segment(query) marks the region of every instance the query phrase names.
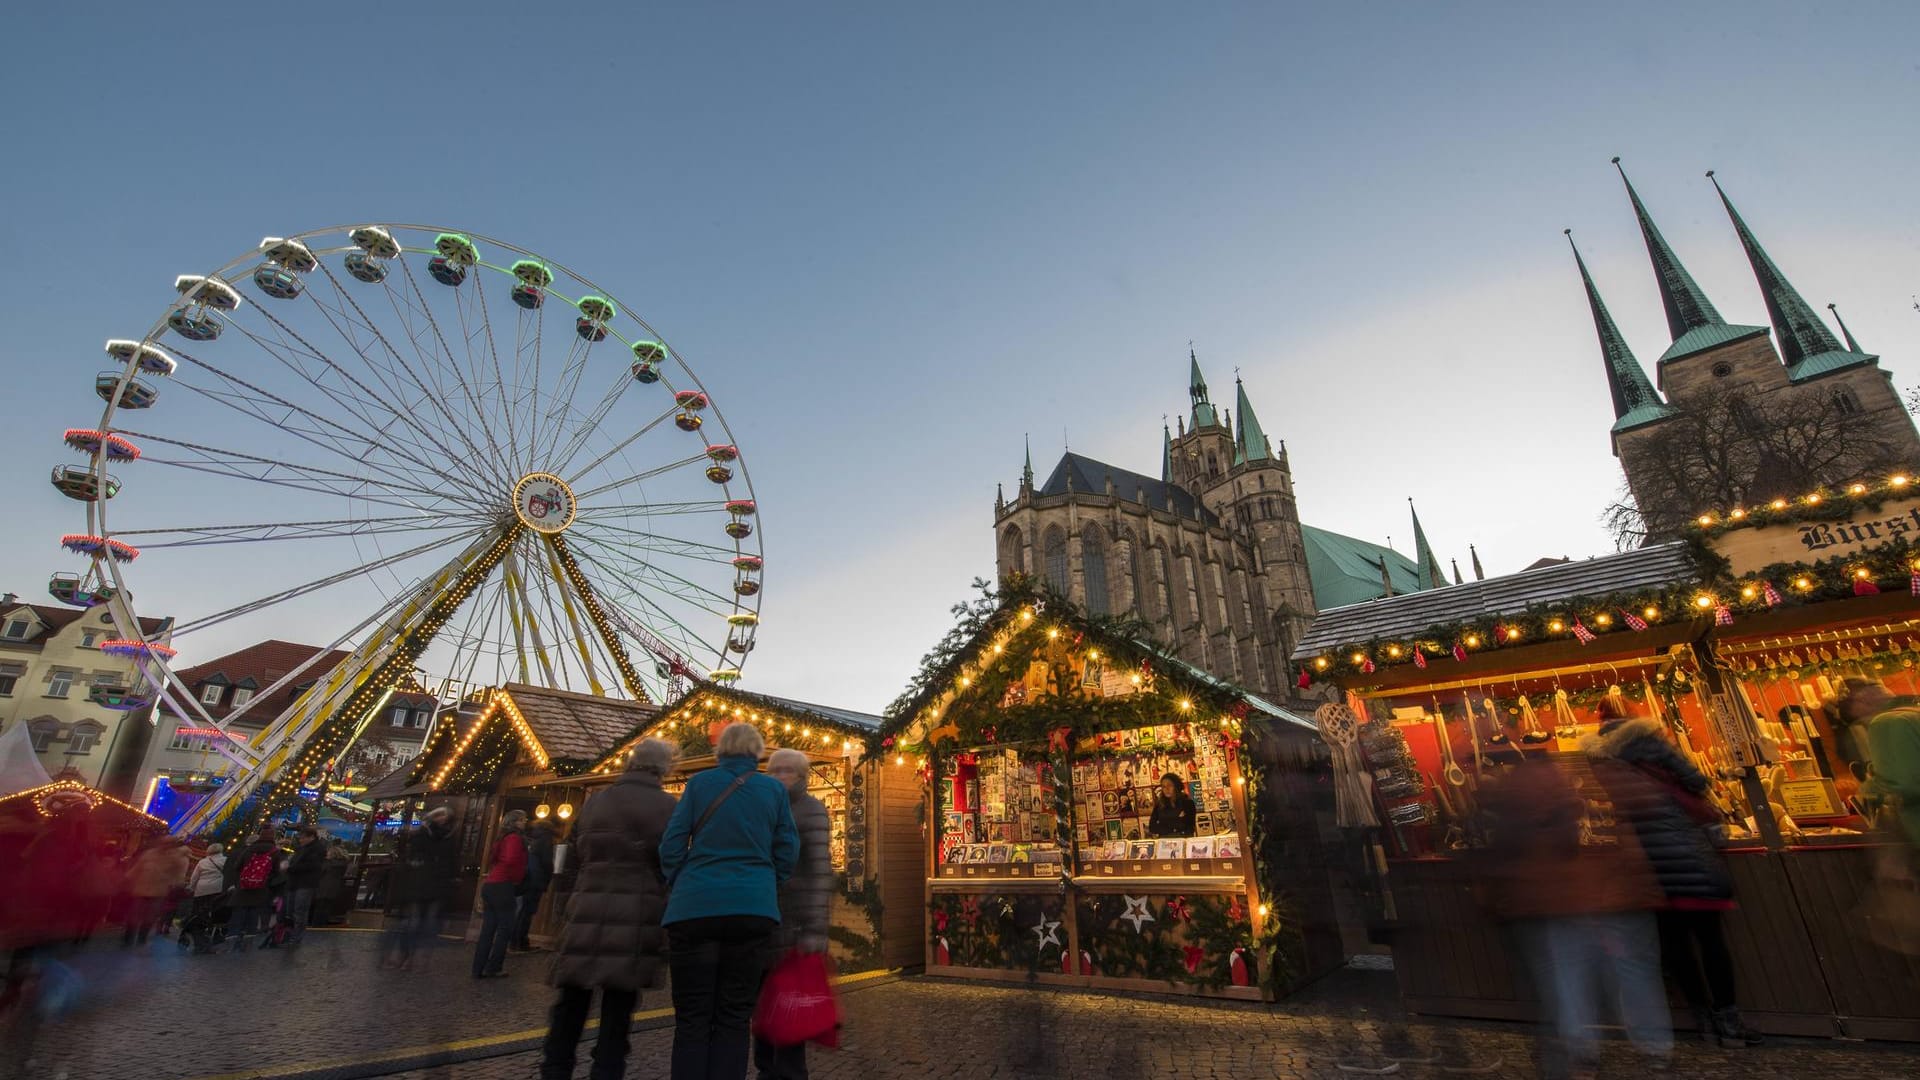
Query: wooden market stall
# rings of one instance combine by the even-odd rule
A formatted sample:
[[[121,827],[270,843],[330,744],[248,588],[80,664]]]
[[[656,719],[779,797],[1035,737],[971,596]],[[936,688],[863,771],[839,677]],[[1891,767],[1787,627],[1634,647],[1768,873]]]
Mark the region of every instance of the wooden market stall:
[[[1469,866],[1481,765],[1494,752],[1542,755],[1566,767],[1598,823],[1611,812],[1578,744],[1598,727],[1597,706],[1609,697],[1665,722],[1676,744],[1712,781],[1710,797],[1729,818],[1727,856],[1739,906],[1727,922],[1742,1010],[1749,1023],[1770,1033],[1920,1040],[1920,944],[1883,916],[1874,867],[1889,840],[1874,829],[1861,724],[1849,724],[1846,680],[1878,680],[1898,696],[1920,693],[1915,667],[1920,660],[1920,502],[1904,499],[1905,479],[1703,516],[1683,541],[1322,612],[1295,656],[1318,683],[1339,687],[1362,719],[1354,745],[1370,782],[1377,828],[1361,840],[1377,870],[1376,929],[1393,947],[1400,988],[1410,1008],[1435,1014],[1532,1019],[1537,1000],[1496,926],[1477,905]]]
[[[1169,657],[1127,623],[1080,615],[1059,598],[1028,592],[1018,580],[1004,585],[997,603],[976,605],[929,659],[920,677],[893,710],[878,749],[921,782],[932,836],[921,871],[928,891],[925,961],[928,973],[958,978],[1015,979],[1090,988],[1168,990],[1252,999],[1278,994],[1343,962],[1315,818],[1326,767],[1308,721]],[[1161,780],[1173,776],[1191,814],[1154,815]]]

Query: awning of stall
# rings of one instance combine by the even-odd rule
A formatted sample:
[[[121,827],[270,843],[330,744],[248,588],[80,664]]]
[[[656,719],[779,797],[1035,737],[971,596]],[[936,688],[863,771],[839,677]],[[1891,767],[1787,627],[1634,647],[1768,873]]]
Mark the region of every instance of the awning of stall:
[[[62,779],[0,797],[0,823],[24,823],[34,828],[44,828],[52,819],[83,820],[90,828],[103,832],[134,832],[159,833],[168,830],[165,822],[99,790],[76,781]]]
[[[770,746],[785,746],[818,752],[849,751],[864,744],[881,729],[883,717],[833,706],[821,705],[775,695],[751,692],[696,679],[688,692],[675,703],[628,732],[586,770],[597,774],[616,771],[635,745],[646,737],[660,737],[681,745],[699,740],[687,732],[706,734],[714,723],[740,720],[760,726]]]
[[[415,780],[416,766],[422,764],[423,754],[402,764],[368,786],[366,790],[360,793],[360,801],[371,805],[386,801],[394,801],[426,793],[430,790],[426,784]]]
[[[478,712],[437,729],[412,777],[434,792],[472,792],[492,789],[504,771],[519,762],[561,777],[581,774],[631,733],[656,719],[661,709],[654,704],[601,697],[511,682],[483,694]],[[442,744],[452,748],[440,757]]]
[[[1138,620],[1085,614],[1063,598],[1022,577],[1003,581],[999,592],[967,606],[958,625],[926,657],[919,675],[889,708],[886,722],[877,733],[881,745],[953,740],[969,746],[978,741],[1009,743],[1053,736],[1063,727],[1085,734],[1147,723],[1192,720],[1236,725],[1249,720],[1313,731],[1313,722],[1170,654]],[[1044,662],[1055,673],[1045,706],[1024,688],[1021,674]],[[1071,687],[1060,686],[1060,672],[1074,676]]]

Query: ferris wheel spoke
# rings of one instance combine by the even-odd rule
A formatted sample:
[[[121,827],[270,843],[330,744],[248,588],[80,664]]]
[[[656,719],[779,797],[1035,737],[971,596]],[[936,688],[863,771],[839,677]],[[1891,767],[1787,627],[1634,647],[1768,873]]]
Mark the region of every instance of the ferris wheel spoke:
[[[617,455],[623,455],[626,449],[677,413],[677,406],[670,406],[629,435],[568,477],[568,482],[571,486],[580,484],[597,469]],[[560,471],[564,476],[565,470],[564,466]],[[569,455],[568,464],[573,456]]]
[[[445,546],[445,539],[436,538],[423,544],[371,562],[319,578],[176,626],[172,632],[178,636],[211,626],[271,605],[312,593],[343,582],[366,576]],[[405,599],[404,589],[395,602]]]
[[[448,384],[448,378],[467,400],[473,415],[481,413],[464,382],[444,370],[440,358],[446,355],[444,350],[422,344],[422,338],[437,333],[431,312],[416,304],[406,291],[396,288],[389,278],[383,289],[395,314],[403,338],[412,351],[419,370],[426,373],[425,379],[414,377],[430,407],[456,432],[478,470],[483,473],[491,472],[494,484],[505,483],[509,469],[496,451],[490,454],[491,445],[483,447],[481,443],[458,418],[447,403],[456,396]],[[415,369],[388,340],[388,349],[395,358],[411,375]],[[411,282],[411,273],[403,259],[399,262]]]
[[[446,405],[444,388],[429,388],[419,374],[344,287],[326,264],[321,266],[340,305],[329,309],[314,290],[315,305],[324,312],[331,310],[341,319],[335,329],[353,345],[354,339],[347,329],[356,325],[365,330],[380,348],[355,349],[391,394],[403,400],[412,399],[412,392],[401,389],[401,372],[420,394],[407,409],[410,416],[420,413],[423,405],[428,416],[422,420],[444,437],[450,436],[460,442],[475,463],[484,460],[483,453]],[[432,374],[438,366],[429,362],[412,335],[411,322],[402,314],[401,321],[421,367]],[[384,289],[397,313],[412,306],[389,285]],[[399,373],[379,358],[384,355],[400,367]],[[476,464],[472,471],[485,474]]]
[[[118,538],[157,537],[138,541],[143,550],[238,543],[326,539],[473,528],[477,521],[472,519],[447,519],[434,521],[408,520],[337,519],[325,521],[190,526],[115,530]]]
[[[413,438],[413,432],[425,430],[417,417],[397,410],[379,393],[307,340],[263,306],[259,313],[275,327],[283,341],[276,343],[242,325],[238,328],[253,342],[380,437],[371,441],[389,454],[451,482],[453,478],[432,464],[430,458],[458,463],[459,458],[438,442],[427,448]],[[303,356],[318,361],[358,393],[350,397],[316,378],[300,360]],[[357,401],[376,403],[387,415],[386,421],[375,420]],[[419,451],[419,456],[396,452],[395,444],[405,444]]]
[[[736,598],[725,595],[666,569],[658,563],[648,560],[640,564],[639,573],[650,576],[680,599],[713,615],[723,618],[738,609]],[[608,541],[584,535],[574,538],[573,549],[577,557],[590,562],[596,561],[581,555],[581,548],[585,547],[615,558],[621,557],[621,549]],[[631,581],[611,577],[631,592]]]
[[[506,384],[486,299],[486,289],[476,289],[475,294],[477,298],[487,349],[494,375],[495,385],[500,397],[502,412],[507,428],[508,445],[510,449],[518,449],[527,445],[520,440],[516,422],[516,411],[513,395]],[[517,471],[532,469],[530,460],[516,460],[511,461]]]
[[[176,376],[173,381],[196,393],[250,416],[273,429],[286,433],[362,466],[379,471],[393,481],[420,484],[419,474],[397,476],[392,464],[372,461],[369,454],[383,449],[379,442],[236,376],[213,364],[183,351],[177,351],[176,355],[230,385],[245,389],[245,394],[202,387],[190,380]],[[319,428],[308,428],[292,422],[296,415],[318,424]],[[277,415],[268,412],[268,403]],[[348,442],[343,446],[342,435]]]
[[[577,496],[577,501],[584,502],[593,497],[606,494],[626,486],[669,473],[706,460],[706,455],[702,453],[651,469],[640,472],[599,486]]]
[[[620,590],[604,598],[604,602],[617,606],[627,619],[644,629],[684,659],[697,663],[715,663],[724,658],[724,652],[685,625],[682,619],[672,613],[654,597],[637,590]],[[651,654],[652,648],[642,639],[641,643]]]
[[[551,458],[566,430],[566,416],[585,370],[593,343],[577,335],[569,347],[567,358],[546,410],[546,425],[551,429],[547,441],[536,447],[543,460]]]
[[[451,373],[461,392],[476,417],[484,417],[485,413],[474,396],[473,388],[462,372],[460,362],[454,355],[408,263],[401,258],[400,266],[438,347],[439,353],[455,371]],[[483,422],[478,425],[481,436],[486,442],[503,483],[511,482],[513,469],[508,457],[494,440],[490,428]]]
[[[580,519],[601,522],[611,520],[626,520],[645,517],[679,515],[725,515],[727,511],[724,503],[708,500],[697,501],[654,502],[639,502],[583,508],[579,512]]]
[[[668,536],[653,532],[600,523],[595,530],[620,534],[619,541],[622,545],[656,554],[667,555],[716,563],[731,563],[738,555],[737,548]]]
[[[551,471],[564,475],[591,435],[599,430],[614,407],[621,399],[629,386],[636,384],[630,374],[623,368],[619,377],[602,397],[600,403],[591,414],[575,426],[568,444],[552,459],[559,464]],[[641,432],[636,432],[634,439],[662,421],[671,411],[650,422]],[[622,449],[633,440],[629,439],[621,444]]]
[[[350,374],[342,373],[380,403],[398,421],[401,432],[420,428],[420,435],[429,441],[434,449],[428,452],[416,438],[407,440],[413,448],[438,459],[463,472],[469,482],[484,479],[484,473],[467,456],[478,451],[447,413],[437,394],[427,388],[386,339],[323,262],[322,266],[336,302],[330,305],[317,288],[306,293],[321,316],[364,364],[369,377],[380,385],[375,391]],[[390,353],[402,369],[396,372],[380,358]]]
[[[153,454],[143,455],[143,462],[223,475],[259,483],[268,483],[324,494],[345,496],[425,513],[472,513],[480,511],[480,506],[455,502],[453,494],[428,488],[390,483],[346,473],[148,434],[128,431],[128,435],[149,443],[176,447],[197,456],[191,459],[175,459]]]

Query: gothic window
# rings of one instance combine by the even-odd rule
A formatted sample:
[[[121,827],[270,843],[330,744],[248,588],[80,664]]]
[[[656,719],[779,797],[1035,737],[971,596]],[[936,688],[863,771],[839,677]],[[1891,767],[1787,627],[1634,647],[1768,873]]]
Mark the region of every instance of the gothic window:
[[[1157,553],[1157,579],[1155,583],[1155,597],[1158,615],[1162,618],[1172,621],[1174,617],[1172,597],[1173,580],[1171,558],[1167,548],[1161,546]]]
[[[1838,388],[1832,391],[1831,399],[1836,410],[1841,416],[1851,416],[1862,412],[1859,402],[1851,390],[1844,388]]]
[[[1044,549],[1044,571],[1047,584],[1054,590],[1063,595],[1067,594],[1070,580],[1066,539],[1064,533],[1056,527],[1047,531]]]
[[[61,724],[52,717],[44,716],[29,722],[28,728],[31,743],[35,752],[44,753],[49,749],[54,737],[61,731]]]
[[[1273,501],[1271,497],[1263,497],[1261,500],[1262,512],[1262,516],[1267,519],[1273,518]]]
[[[1081,554],[1087,609],[1092,614],[1103,615],[1111,613],[1111,607],[1104,538],[1097,526],[1090,526],[1083,531]]]
[[[1196,625],[1200,623],[1202,610],[1199,592],[1196,559],[1190,552],[1181,556],[1181,565],[1185,595],[1185,605],[1181,614],[1184,625]]]
[[[1128,538],[1128,572],[1130,576],[1132,591],[1132,610],[1134,615],[1143,618],[1148,617],[1149,594],[1141,554],[1141,543],[1129,533]]]
[[[1739,431],[1751,435],[1759,432],[1760,425],[1751,402],[1743,398],[1736,398],[1728,404],[1732,420]]]
[[[1218,458],[1216,454],[1209,452],[1207,456],[1208,472],[1208,476],[1217,476],[1219,472]]]
[[[1214,605],[1216,615],[1215,628],[1225,629],[1229,627],[1229,606],[1225,575],[1222,564],[1215,562],[1210,565],[1210,592]]]
[[[1016,526],[1009,526],[1001,535],[1001,543],[1000,566],[1003,577],[1010,574],[1025,573],[1026,569],[1024,561],[1023,538],[1020,529]]]

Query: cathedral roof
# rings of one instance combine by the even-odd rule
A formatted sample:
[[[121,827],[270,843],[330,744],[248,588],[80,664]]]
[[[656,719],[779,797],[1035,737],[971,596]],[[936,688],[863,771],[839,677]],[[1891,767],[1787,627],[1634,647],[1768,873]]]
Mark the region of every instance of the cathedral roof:
[[[1396,593],[1412,593],[1423,589],[1422,578],[1412,559],[1388,547],[1303,524],[1302,532],[1307,554],[1308,568],[1316,606],[1322,610],[1373,600],[1383,596],[1381,564],[1383,558]]]
[[[1180,517],[1197,519],[1208,525],[1218,524],[1218,518],[1203,506],[1194,495],[1178,485],[1104,463],[1082,455],[1066,452],[1037,493],[1042,496],[1057,496],[1071,493],[1104,494],[1108,477],[1112,479],[1116,496],[1134,501],[1136,489],[1144,493],[1147,504],[1156,509],[1165,509],[1171,497],[1174,512]]]

